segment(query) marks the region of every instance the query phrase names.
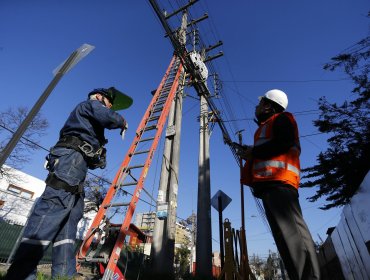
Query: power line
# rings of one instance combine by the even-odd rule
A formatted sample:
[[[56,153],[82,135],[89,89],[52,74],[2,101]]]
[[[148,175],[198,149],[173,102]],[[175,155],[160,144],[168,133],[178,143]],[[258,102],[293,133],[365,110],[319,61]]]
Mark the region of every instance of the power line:
[[[22,135],[21,139],[25,140],[35,145],[41,149],[47,152],[50,152],[50,150],[29,139],[23,136]],[[104,178],[93,173],[89,171],[87,173],[109,184],[113,184],[111,182]],[[3,125],[0,124],[0,128],[1,127],[10,132],[14,134],[16,132],[11,129],[8,128]],[[154,205],[149,202],[144,200],[140,198],[138,199],[148,204],[149,205],[154,207]],[[134,195],[127,191],[123,191],[126,193],[124,194],[128,194],[132,196]]]
[[[352,80],[349,78],[342,78],[340,79],[325,79],[319,80],[321,79],[302,80],[222,80],[222,82],[227,83],[304,83],[323,82],[338,82]]]
[[[43,150],[47,152],[50,152],[50,150],[44,147],[29,139],[23,136],[20,138],[23,139],[29,142]],[[87,173],[109,184],[113,184],[105,178],[101,176],[99,176],[89,171]],[[157,206],[151,203],[143,199],[139,198],[139,200],[147,204],[152,207],[153,207]],[[16,133],[14,131],[0,124],[0,128],[1,127],[12,133]],[[133,194],[125,190],[124,189],[124,193],[127,195],[133,196]],[[178,219],[186,221],[186,219],[176,216]]]

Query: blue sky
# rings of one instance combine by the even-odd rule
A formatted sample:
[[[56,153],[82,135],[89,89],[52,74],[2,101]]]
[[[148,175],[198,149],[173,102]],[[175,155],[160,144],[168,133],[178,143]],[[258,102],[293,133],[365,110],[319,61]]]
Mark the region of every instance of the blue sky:
[[[129,130],[123,143],[120,139],[117,131],[108,132],[108,162],[106,176],[112,180],[132,140],[136,129],[151,99],[151,91],[157,87],[171,59],[173,49],[148,1],[48,0],[2,0],[0,4],[0,64],[1,112],[9,107],[26,106],[31,107],[53,78],[52,71],[76,49],[84,43],[92,44],[96,48],[63,78],[42,108],[42,115],[49,119],[50,126],[45,137],[40,140],[40,145],[48,148],[55,144],[59,131],[70,112],[77,103],[85,99],[92,88],[114,86],[126,92],[134,98],[134,105],[122,113],[129,123]],[[200,0],[191,10],[192,17],[197,18],[207,12],[210,18],[199,24],[202,39],[207,45],[222,40],[224,45],[212,53],[223,50],[224,56],[211,63],[223,82],[222,98],[214,101],[219,105],[231,134],[240,129],[245,129],[243,136],[246,143],[251,143],[256,126],[252,121],[257,98],[269,89],[276,88],[284,90],[289,96],[289,111],[295,113],[301,136],[318,133],[311,121],[318,118],[317,101],[323,95],[333,102],[340,102],[351,96],[352,84],[341,71],[329,72],[321,68],[332,57],[369,35],[369,25],[366,16],[370,6],[368,0],[329,0],[239,1]],[[178,217],[185,218],[196,210],[197,186],[198,141],[199,125],[197,118],[199,111],[199,103],[195,98],[184,98],[184,109],[179,184]],[[229,218],[234,228],[238,229],[241,225],[240,212],[239,169],[229,149],[223,143],[219,129],[215,127],[211,136],[211,190],[212,196],[220,189],[234,199],[224,212],[224,217]],[[276,250],[270,233],[262,221],[250,192],[246,188],[245,195],[246,229],[249,254],[257,253],[266,258],[269,249]],[[325,202],[308,203],[306,198],[314,194],[315,189],[300,189],[300,199],[304,215],[315,241],[325,237],[327,227],[335,226],[340,218],[340,209],[325,211],[317,209]],[[302,137],[301,166],[306,167],[315,164],[317,154],[326,149],[326,135]],[[42,179],[47,175],[43,167],[45,151],[34,153],[32,161],[24,166],[24,171]],[[152,164],[151,173],[144,187],[156,197],[160,166],[157,155]],[[212,208],[213,246],[216,251],[219,247],[217,212]],[[143,203],[138,206],[137,211],[150,211],[148,204]],[[175,9],[180,1],[170,1]],[[192,89],[187,89],[187,94],[196,96]],[[168,1],[158,1],[162,5],[170,6]],[[143,194],[142,198],[149,201],[149,197]]]

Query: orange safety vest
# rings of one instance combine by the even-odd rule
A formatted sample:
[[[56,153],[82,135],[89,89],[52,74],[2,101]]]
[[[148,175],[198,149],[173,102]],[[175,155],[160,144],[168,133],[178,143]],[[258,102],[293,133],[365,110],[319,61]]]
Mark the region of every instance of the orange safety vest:
[[[293,186],[298,189],[300,178],[300,164],[299,160],[300,150],[300,145],[298,133],[298,128],[295,120],[292,114],[287,112],[283,112],[290,120],[294,126],[295,134],[295,145],[289,149],[289,152],[266,159],[254,159],[245,163],[241,177],[241,183],[247,185],[252,186],[256,183],[260,182],[279,181]],[[269,119],[262,123],[255,133],[254,138],[254,147],[270,141],[273,137],[273,124],[275,120],[281,113],[272,115]]]

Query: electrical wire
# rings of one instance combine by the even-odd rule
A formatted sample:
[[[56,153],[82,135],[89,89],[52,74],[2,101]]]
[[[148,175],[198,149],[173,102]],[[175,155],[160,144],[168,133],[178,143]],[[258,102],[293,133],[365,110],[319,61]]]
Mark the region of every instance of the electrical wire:
[[[339,82],[351,80],[350,78],[343,78],[339,79],[326,79],[318,80],[320,79],[302,80],[229,80],[224,80],[221,82],[226,83],[304,83],[323,82]]]

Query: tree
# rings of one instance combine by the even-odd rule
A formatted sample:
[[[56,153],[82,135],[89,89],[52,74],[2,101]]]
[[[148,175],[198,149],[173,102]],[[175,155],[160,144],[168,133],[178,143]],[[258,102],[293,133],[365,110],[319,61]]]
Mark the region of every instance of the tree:
[[[96,177],[88,176],[84,183],[85,195],[85,200],[86,200],[85,204],[84,213],[94,212],[98,212],[99,208],[102,203],[107,192],[107,188],[109,185],[109,181],[108,181],[102,177]]]
[[[179,277],[183,278],[181,277],[187,276],[189,275],[190,265],[190,250],[186,247],[182,245],[181,247],[176,250],[175,255],[175,263],[178,264],[178,270],[177,272]]]
[[[269,280],[276,279],[277,275],[277,271],[279,270],[279,259],[277,253],[269,253],[269,255],[263,268],[264,279]]]
[[[103,176],[88,176],[84,183],[85,195],[85,204],[84,213],[95,212],[97,213],[107,193],[108,188],[111,183]],[[116,208],[108,213],[110,218],[119,213],[123,213],[124,211],[118,207],[114,207]],[[120,189],[116,197],[118,198],[124,195],[127,195],[127,192],[121,189]]]
[[[24,165],[30,161],[32,152],[41,148],[38,144],[38,140],[45,135],[45,132],[48,127],[48,121],[39,114],[37,114],[22,137],[8,158],[6,163],[17,169],[21,169]],[[0,150],[3,150],[9,141],[13,134],[24,120],[28,114],[28,109],[24,107],[19,107],[15,109],[10,108],[3,112],[0,112]],[[0,176],[10,179],[11,175],[8,168],[5,166],[0,166]]]
[[[325,70],[333,71],[341,67],[354,83],[355,87],[352,91],[353,94],[351,100],[347,100],[340,105],[329,103],[325,97],[320,98],[318,104],[321,111],[319,118],[313,122],[320,132],[331,134],[327,141],[329,146],[325,152],[321,152],[317,157],[318,163],[311,167],[306,168],[302,170],[305,174],[304,178],[311,179],[301,185],[307,187],[319,186],[316,194],[308,198],[312,203],[323,196],[328,203],[320,208],[325,210],[331,208],[345,205],[349,202],[351,197],[355,194],[363,179],[369,170],[370,164],[370,129],[369,116],[370,106],[369,102],[370,94],[370,87],[369,74],[370,66],[367,60],[370,55],[370,36],[349,48],[344,52],[332,58],[330,63],[324,65]]]
[[[258,279],[263,273],[263,269],[264,263],[262,259],[257,255],[253,254],[253,256],[251,257],[249,262],[252,269],[253,271],[254,269],[254,274],[257,275]]]

